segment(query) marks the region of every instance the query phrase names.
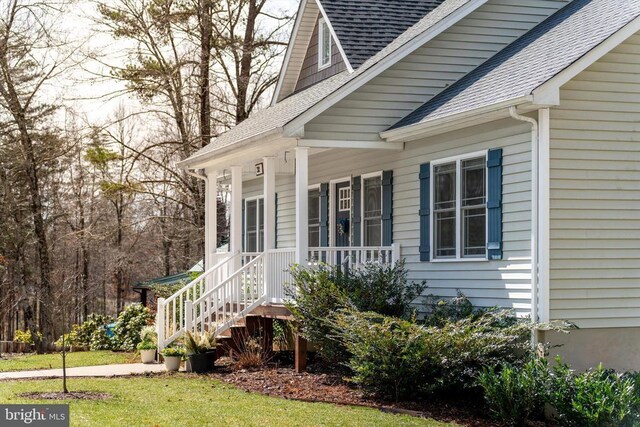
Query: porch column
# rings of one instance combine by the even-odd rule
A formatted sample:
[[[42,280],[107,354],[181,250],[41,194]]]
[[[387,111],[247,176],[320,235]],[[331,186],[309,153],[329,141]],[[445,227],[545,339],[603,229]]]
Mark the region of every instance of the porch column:
[[[295,262],[300,265],[305,265],[308,257],[308,147],[298,147],[295,149],[296,161],[296,175],[295,179],[296,185],[296,243]]]
[[[217,171],[207,171],[207,176],[205,192],[205,250],[204,269],[205,271],[214,266],[216,262],[215,255],[217,251]]]
[[[231,203],[230,226],[230,252],[233,253],[242,252],[242,177],[242,166],[231,166]],[[235,270],[239,269],[241,265],[241,257],[236,257],[237,261],[235,263]]]
[[[264,171],[263,180],[264,212],[264,250],[266,252],[276,247],[275,217],[276,213],[275,198],[275,158],[271,157],[264,157],[263,162]],[[271,276],[272,258],[267,252],[264,264],[264,272],[266,297],[268,301],[275,297],[276,293],[276,288],[279,284],[275,283]]]

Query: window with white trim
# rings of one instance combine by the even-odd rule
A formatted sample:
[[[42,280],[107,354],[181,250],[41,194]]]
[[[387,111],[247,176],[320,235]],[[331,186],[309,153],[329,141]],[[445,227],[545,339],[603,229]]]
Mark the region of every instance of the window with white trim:
[[[245,251],[251,253],[264,251],[264,198],[260,197],[260,198],[249,199],[245,200]]]
[[[433,162],[432,180],[433,180],[432,202],[433,220],[433,259],[485,258],[487,250],[487,176],[486,155],[476,155],[478,154],[440,162]]]
[[[308,246],[314,248],[320,246],[320,191],[319,187],[314,189],[310,189],[308,195]]]
[[[332,42],[331,35],[328,24],[324,19],[320,19],[318,26],[318,68],[323,69],[328,67],[331,65],[332,49]]]
[[[367,177],[363,178],[362,183],[363,198],[362,202],[363,224],[363,242],[364,246],[380,246],[382,241],[382,176],[377,176]]]

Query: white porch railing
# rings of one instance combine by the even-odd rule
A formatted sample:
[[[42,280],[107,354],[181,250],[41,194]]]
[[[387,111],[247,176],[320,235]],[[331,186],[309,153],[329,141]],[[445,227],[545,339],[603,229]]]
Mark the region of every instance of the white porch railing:
[[[184,331],[186,322],[184,306],[185,307],[187,301],[194,301],[204,294],[217,283],[229,277],[234,270],[234,260],[241,255],[239,253],[233,254],[227,253],[217,255],[219,261],[210,269],[205,272],[197,278],[186,285],[167,299],[159,298],[157,304],[156,324],[159,348],[162,349],[165,345],[170,343],[181,336]]]
[[[381,247],[318,247],[309,249],[309,265],[315,265],[321,263],[336,266],[343,266],[350,269],[355,268],[359,268],[362,264],[372,262],[380,262],[386,264],[395,263],[400,257],[399,245],[395,244],[394,245]]]
[[[230,256],[166,300],[159,299],[157,321],[159,348],[164,348],[187,331],[213,331],[218,336],[240,319],[264,303],[282,303],[285,298],[285,285],[291,281],[290,268],[295,262],[295,248],[269,250],[259,254],[248,253]],[[310,248],[308,266],[314,266],[322,263],[349,268],[357,268],[368,262],[394,263],[400,258],[400,249],[398,244],[386,247],[336,247]],[[237,256],[242,256],[243,267],[234,272],[228,269],[233,267]]]

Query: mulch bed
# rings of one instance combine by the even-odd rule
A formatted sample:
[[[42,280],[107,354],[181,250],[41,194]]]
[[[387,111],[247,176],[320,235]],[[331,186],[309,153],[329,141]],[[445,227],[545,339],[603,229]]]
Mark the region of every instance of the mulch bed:
[[[371,407],[394,413],[401,413],[469,426],[477,427],[498,426],[488,416],[483,403],[470,397],[451,399],[442,398],[416,402],[390,402],[379,400],[367,395],[344,380],[343,375],[339,372],[333,372],[325,367],[319,368],[311,366],[309,372],[298,374],[292,368],[272,367],[254,371],[245,370],[235,371],[230,368],[218,370],[213,376],[248,392],[253,392],[295,400]]]
[[[19,394],[19,396],[31,399],[44,400],[66,400],[70,399],[79,400],[104,400],[112,397],[110,394],[106,393],[83,391],[76,391],[67,393],[57,392],[31,392]]]

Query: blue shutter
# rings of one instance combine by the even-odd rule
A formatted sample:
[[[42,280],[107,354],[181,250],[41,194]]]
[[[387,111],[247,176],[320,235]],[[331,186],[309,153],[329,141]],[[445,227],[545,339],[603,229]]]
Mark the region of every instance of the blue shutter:
[[[320,231],[319,229],[320,237],[320,247],[329,247],[329,183],[324,183],[320,185]]]
[[[420,222],[420,244],[419,249],[421,261],[430,261],[430,247],[431,243],[430,238],[430,215],[431,211],[430,200],[430,192],[431,188],[430,179],[430,163],[425,163],[420,166],[419,180],[420,182],[420,208],[419,212]]]
[[[276,191],[275,196],[275,215],[274,222],[275,220],[274,229],[274,235],[275,249],[279,248],[278,247],[278,194]]]
[[[242,252],[245,252],[245,199],[242,199],[242,225],[241,229],[242,243]]]
[[[488,172],[488,186],[487,209],[488,220],[487,241],[488,258],[491,260],[498,260],[502,259],[503,252],[502,233],[502,177],[503,173],[502,168],[502,149],[493,149],[488,152],[487,164]]]
[[[352,201],[351,205],[352,209],[352,222],[351,226],[353,239],[350,246],[361,246],[361,177],[357,176],[352,178],[352,183],[351,187],[352,195]]]
[[[390,246],[393,242],[393,220],[392,216],[393,208],[393,170],[382,172],[382,246]]]

